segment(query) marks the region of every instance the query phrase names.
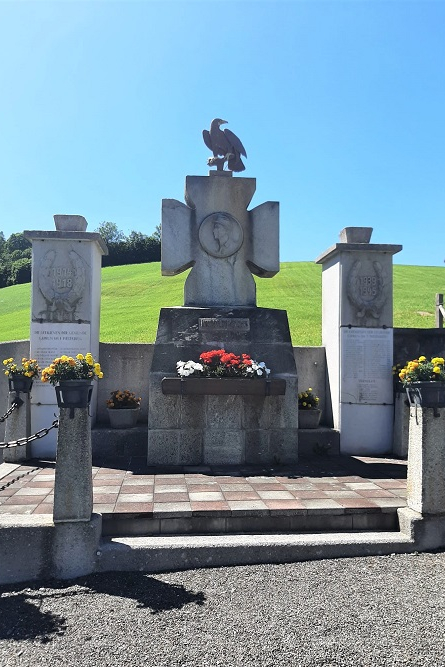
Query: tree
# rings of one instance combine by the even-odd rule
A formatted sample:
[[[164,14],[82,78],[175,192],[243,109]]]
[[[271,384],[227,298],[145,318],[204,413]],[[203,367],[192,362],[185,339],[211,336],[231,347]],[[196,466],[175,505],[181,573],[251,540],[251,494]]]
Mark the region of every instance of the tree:
[[[22,232],[18,233],[15,233],[10,236],[5,243],[4,246],[3,254],[7,253],[10,254],[17,250],[22,251],[26,250],[31,247],[31,243],[27,240]]]
[[[27,258],[22,258],[12,263],[10,276],[9,279],[9,284],[11,285],[27,283],[31,281],[31,259]]]
[[[99,226],[95,231],[101,235],[107,246],[120,243],[125,241],[125,236],[123,232],[117,228],[116,223],[104,221]]]

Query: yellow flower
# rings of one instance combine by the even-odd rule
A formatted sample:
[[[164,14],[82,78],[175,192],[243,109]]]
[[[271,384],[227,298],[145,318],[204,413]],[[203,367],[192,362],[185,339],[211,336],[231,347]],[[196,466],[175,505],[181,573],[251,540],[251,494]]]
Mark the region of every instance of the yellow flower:
[[[438,366],[435,366],[433,369],[433,373],[438,374],[440,374],[441,370],[442,369]]]
[[[422,356],[419,357],[419,362],[424,362],[426,361],[426,357],[422,355]]]
[[[104,375],[103,372],[99,372],[98,376],[100,379],[103,378]]]
[[[60,357],[60,361],[65,362],[69,361],[68,360],[68,356],[67,355],[63,355]]]
[[[79,353],[80,354],[76,355],[76,359],[80,360],[80,361],[84,360],[84,355]]]

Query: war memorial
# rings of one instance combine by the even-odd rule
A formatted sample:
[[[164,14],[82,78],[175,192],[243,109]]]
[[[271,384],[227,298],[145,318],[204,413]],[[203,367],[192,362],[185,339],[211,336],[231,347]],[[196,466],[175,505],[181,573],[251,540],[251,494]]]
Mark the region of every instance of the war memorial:
[[[396,358],[425,349],[444,355],[445,337],[436,329],[433,336],[393,330],[392,262],[402,245],[371,243],[372,228],[350,227],[314,261],[322,265],[322,346],[316,349],[293,346],[286,311],[257,306],[254,277],[271,280],[279,271],[279,203],[269,201],[249,209],[257,180],[236,175],[244,170],[245,149],[240,139],[216,118],[202,136],[210,152],[208,176],[185,176],[185,203],[170,198],[162,201],[162,275],[171,277],[191,268],[185,282],[183,306],[161,308],[155,344],[104,344],[99,342],[101,259],[108,249],[99,234],[89,232],[83,216],[56,215],[54,231],[29,230],[25,234],[32,244],[32,297],[29,340],[0,343],[2,358],[35,357],[43,369],[56,357],[90,353],[101,362],[104,378],[88,394],[87,404],[58,403],[54,387],[36,379],[30,391],[21,394],[4,383],[0,388],[0,413],[10,413],[3,419],[0,512],[0,583],[50,576],[68,578],[97,571],[136,569],[149,572],[196,567],[417,551],[445,546],[445,405],[418,402],[409,406],[394,394],[392,367]],[[144,398],[137,427],[112,431],[106,423],[106,397],[116,386],[127,387]],[[322,424],[310,430],[299,426],[298,393],[310,385],[316,387],[322,409]],[[352,459],[355,469],[386,464],[397,478],[347,473],[345,467]],[[207,359],[225,357],[230,371],[223,377],[215,376]],[[39,503],[14,502],[16,487],[21,497],[39,497]],[[407,460],[407,495],[395,492],[406,485],[401,472]],[[158,503],[160,494],[170,492],[172,502]],[[137,469],[124,468],[132,459],[139,461]],[[48,481],[47,500],[38,494]]]

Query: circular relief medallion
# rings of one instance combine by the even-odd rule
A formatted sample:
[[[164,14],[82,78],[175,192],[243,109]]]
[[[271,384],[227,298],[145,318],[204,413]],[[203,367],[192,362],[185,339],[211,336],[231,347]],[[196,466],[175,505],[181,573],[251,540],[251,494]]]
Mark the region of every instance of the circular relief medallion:
[[[201,245],[205,252],[216,258],[225,258],[230,256],[237,252],[243,243],[243,231],[241,225],[234,217],[227,213],[217,212],[206,217],[202,222],[199,229],[199,240]]]

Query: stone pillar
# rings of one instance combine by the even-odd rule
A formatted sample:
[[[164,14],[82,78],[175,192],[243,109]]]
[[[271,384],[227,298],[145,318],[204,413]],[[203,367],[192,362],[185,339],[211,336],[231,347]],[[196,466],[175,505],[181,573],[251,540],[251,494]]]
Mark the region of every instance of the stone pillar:
[[[8,408],[9,409],[18,396],[24,403],[19,408],[14,410],[11,415],[7,418],[5,426],[5,442],[13,441],[27,436],[31,434],[30,427],[30,395],[26,393],[20,393],[18,394],[14,391],[9,393]],[[18,462],[23,461],[30,457],[31,444],[25,444],[4,449],[3,458],[3,462]]]
[[[70,417],[71,408],[60,408],[59,426],[57,440],[57,451],[54,493],[54,523],[63,522],[77,522],[90,521],[93,507],[92,474],[92,455],[90,419],[87,408],[74,408],[74,418]]]
[[[54,215],[56,231],[24,231],[25,237],[32,242],[32,306],[30,340],[30,356],[36,359],[43,369],[57,356],[91,352],[97,359],[99,350],[100,300],[101,278],[101,258],[108,251],[100,234],[86,232],[87,222],[82,216]],[[31,432],[50,426],[58,410],[54,388],[35,379],[31,395]],[[56,437],[53,431],[47,437],[32,443],[32,456],[54,458],[56,451]],[[95,413],[95,390],[91,406],[93,420]]]
[[[328,381],[331,397],[331,417],[334,428],[340,430],[341,454],[376,455],[391,451],[393,434],[393,390],[392,379],[393,343],[392,256],[402,249],[402,245],[376,244],[369,243],[373,228],[345,228],[340,235],[340,242],[331,247],[315,260],[322,265],[322,342],[326,349]]]
[[[445,513],[445,408],[441,408],[437,412],[432,408],[410,407],[410,414],[408,460],[407,503],[408,507],[423,515]]]

